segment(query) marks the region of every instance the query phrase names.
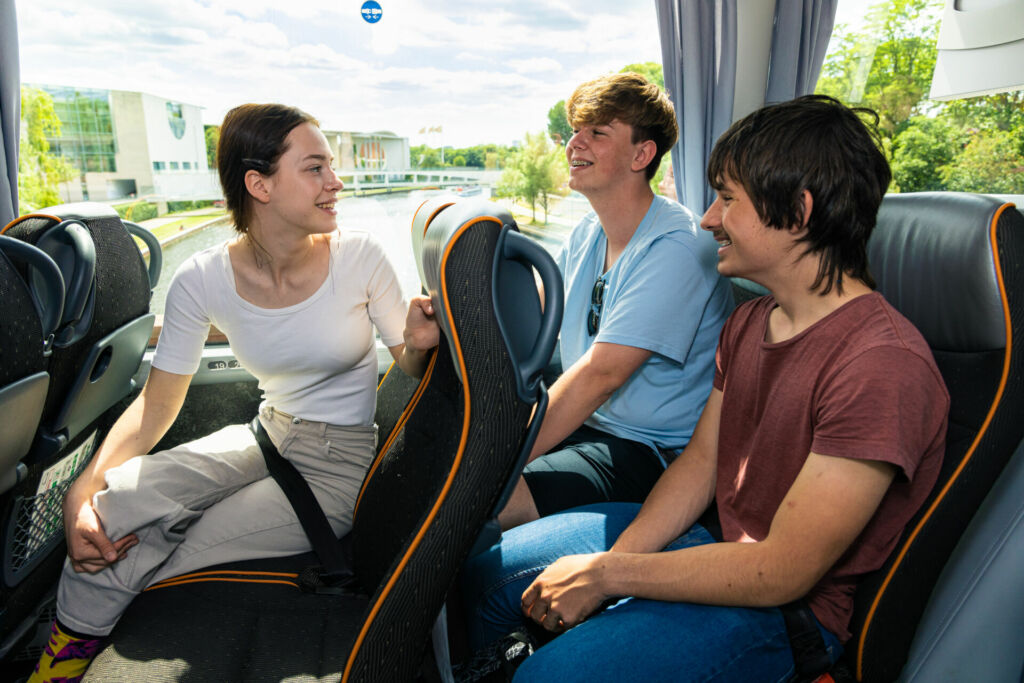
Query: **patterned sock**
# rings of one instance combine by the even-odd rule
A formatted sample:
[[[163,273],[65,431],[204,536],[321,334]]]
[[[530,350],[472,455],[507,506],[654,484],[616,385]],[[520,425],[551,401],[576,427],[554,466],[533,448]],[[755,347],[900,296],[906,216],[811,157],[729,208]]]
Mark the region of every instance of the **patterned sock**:
[[[79,683],[93,658],[100,651],[104,638],[83,637],[67,633],[55,620],[51,626],[50,638],[33,673],[28,679],[28,683]]]

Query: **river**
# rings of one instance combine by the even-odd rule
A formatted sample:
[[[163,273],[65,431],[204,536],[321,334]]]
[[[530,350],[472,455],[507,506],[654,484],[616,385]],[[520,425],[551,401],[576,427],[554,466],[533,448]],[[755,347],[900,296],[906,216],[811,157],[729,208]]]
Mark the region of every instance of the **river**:
[[[404,293],[408,297],[420,293],[419,277],[411,246],[411,222],[416,209],[426,200],[441,193],[440,191],[415,191],[370,197],[351,197],[340,199],[336,205],[339,225],[344,229],[361,229],[371,232],[384,246],[395,269]],[[164,246],[162,272],[152,300],[151,311],[162,314],[167,287],[175,271],[191,254],[229,239],[234,233],[233,226],[227,224],[203,229]]]

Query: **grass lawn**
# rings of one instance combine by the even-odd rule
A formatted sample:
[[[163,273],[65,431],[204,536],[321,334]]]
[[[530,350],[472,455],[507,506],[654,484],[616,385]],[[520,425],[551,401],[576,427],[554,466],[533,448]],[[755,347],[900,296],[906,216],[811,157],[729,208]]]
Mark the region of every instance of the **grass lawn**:
[[[187,230],[197,225],[227,215],[224,210],[216,210],[196,216],[191,213],[183,215],[168,214],[158,219],[167,221],[158,225],[146,226],[160,241],[164,240],[183,230]]]

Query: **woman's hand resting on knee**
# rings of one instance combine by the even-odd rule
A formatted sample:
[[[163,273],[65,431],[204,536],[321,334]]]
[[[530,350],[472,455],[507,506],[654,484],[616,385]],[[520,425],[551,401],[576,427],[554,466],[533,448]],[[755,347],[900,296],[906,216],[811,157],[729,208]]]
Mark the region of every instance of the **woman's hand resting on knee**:
[[[63,509],[68,554],[73,569],[77,572],[95,573],[124,558],[128,549],[137,544],[138,538],[132,533],[112,543],[108,537],[92,505],[92,492],[81,486],[85,482],[78,481],[70,488],[65,498]]]

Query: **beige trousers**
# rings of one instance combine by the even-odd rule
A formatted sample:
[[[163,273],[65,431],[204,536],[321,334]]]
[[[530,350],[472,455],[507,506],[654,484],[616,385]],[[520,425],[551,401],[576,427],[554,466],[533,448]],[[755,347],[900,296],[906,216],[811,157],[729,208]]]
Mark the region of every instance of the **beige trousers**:
[[[110,632],[134,596],[152,583],[190,571],[227,562],[304,553],[312,548],[279,484],[270,478],[261,452],[247,425],[233,425],[193,442],[155,454],[136,457],[105,473],[107,488],[95,495],[93,503],[108,536],[113,540],[135,532],[140,542],[128,551],[125,559],[95,574],[75,572],[66,560],[58,591],[57,609],[59,621],[79,633],[100,636]],[[291,461],[307,481],[338,537],[350,531],[356,498],[375,453],[376,432],[373,426],[346,427],[303,421],[267,407],[259,417],[282,456]]]

